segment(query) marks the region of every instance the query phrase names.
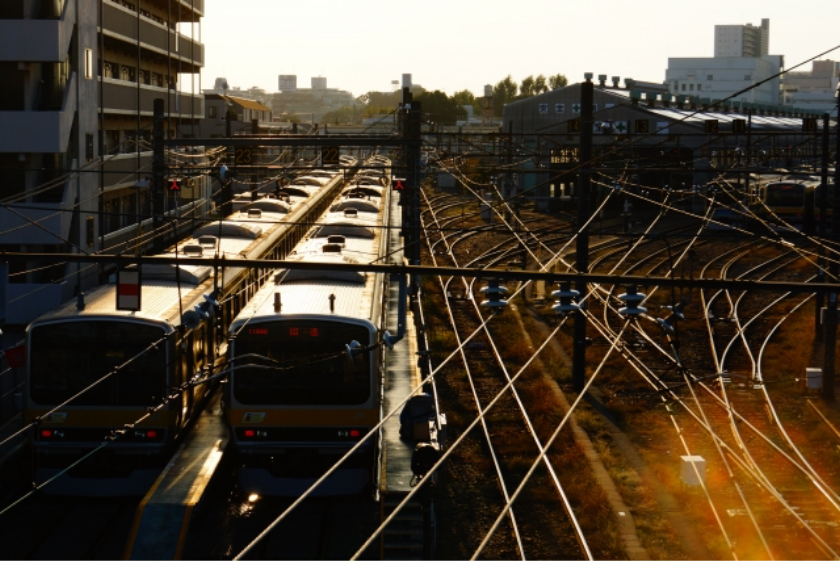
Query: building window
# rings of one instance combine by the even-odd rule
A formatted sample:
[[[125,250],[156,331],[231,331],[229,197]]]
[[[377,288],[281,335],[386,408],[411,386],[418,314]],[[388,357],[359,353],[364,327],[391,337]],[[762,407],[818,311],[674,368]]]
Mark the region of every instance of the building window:
[[[751,76],[750,74],[746,74],[744,77],[744,80],[749,81],[751,80]]]
[[[94,247],[95,230],[95,226],[94,217],[91,216],[86,218],[86,244],[88,248]]]
[[[123,65],[121,67],[121,71],[120,78],[125,81],[129,81],[134,82],[136,81],[136,70],[134,67],[130,67]]]
[[[708,75],[707,78],[708,81],[713,81],[713,75]]]
[[[84,52],[84,75],[86,79],[93,79],[93,53],[92,49],[86,48]]]
[[[208,106],[208,118],[216,118],[217,116],[217,107],[215,106]]]
[[[698,82],[697,86],[697,90],[700,91],[702,90],[702,84],[699,84]]]
[[[681,91],[686,91],[686,85],[687,84],[683,83],[681,85]]]
[[[85,138],[85,145],[86,161],[89,162],[94,159],[94,142],[92,133],[86,133]]]
[[[120,135],[119,130],[104,130],[104,145],[103,149],[105,154],[114,154],[118,153],[119,142]]]
[[[694,84],[692,83],[689,88],[690,91],[694,91]]]

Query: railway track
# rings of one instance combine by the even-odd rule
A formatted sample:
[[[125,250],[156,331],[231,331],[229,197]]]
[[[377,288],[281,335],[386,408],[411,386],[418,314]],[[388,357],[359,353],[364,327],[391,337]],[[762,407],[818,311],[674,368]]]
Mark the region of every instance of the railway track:
[[[697,381],[696,418],[717,440],[716,445],[722,459],[715,475],[710,469],[707,477],[716,483],[707,500],[719,519],[720,528],[736,557],[812,558],[836,555],[828,542],[836,543],[830,496],[834,494],[827,485],[814,489],[813,482],[820,477],[810,468],[793,462],[781,451],[783,447],[792,455],[799,455],[780,426],[769,397],[763,384],[755,385],[758,360],[751,349],[754,345],[764,346],[772,332],[745,329],[770,321],[758,318],[785,298],[774,295],[731,295],[721,292],[704,307],[712,353],[716,383]],[[729,259],[719,267],[721,276],[732,275],[737,268],[742,271],[738,276],[785,277],[785,269],[795,262],[783,254],[770,260],[744,260],[745,255],[756,256],[753,247],[737,247],[715,257],[719,260]],[[667,349],[651,344],[633,350],[633,357],[653,379],[658,378],[651,367],[656,354],[671,356]],[[738,452],[742,455],[741,466],[731,466],[726,456]],[[695,430],[685,431],[685,441],[694,441],[700,434]],[[711,259],[701,275],[710,276]],[[710,458],[715,456],[713,450],[705,449],[703,454]],[[770,480],[785,482],[783,487],[774,486]],[[829,500],[827,504],[814,496],[821,495]],[[716,399],[710,397],[716,390],[720,395]],[[665,388],[666,384],[661,378],[657,381]],[[739,429],[746,424],[750,430]],[[609,322],[605,311],[605,325]]]
[[[476,299],[481,297],[473,282],[450,278],[439,280],[441,291],[445,296],[449,319],[461,356],[465,378],[464,393],[472,396],[475,412],[483,411],[483,406],[496,396],[511,379],[511,375]],[[524,515],[518,515],[516,505],[510,509],[505,527],[509,530],[514,545],[521,557],[571,555],[593,558],[554,467],[547,457],[542,458],[546,474],[535,477],[529,486],[538,492],[542,489],[552,489],[553,501],[523,496],[523,503],[529,505]],[[517,467],[515,458],[536,458],[543,446],[521,397],[514,386],[509,397],[505,396],[483,422],[484,441],[497,474],[502,501],[509,502],[509,489],[517,486],[529,465],[520,461]],[[452,237],[456,239],[441,238],[429,243],[430,255],[436,264],[438,255],[444,255],[453,265],[494,266],[522,253],[518,243],[505,241],[492,246],[477,256],[470,252],[468,261],[459,261],[457,245],[468,236]],[[560,547],[540,552],[538,547],[523,548],[523,532],[554,537]],[[568,240],[568,234],[536,239],[526,231],[522,234],[534,246],[529,253],[552,242]],[[506,532],[497,532],[482,554],[494,559],[499,548],[498,537]],[[560,538],[556,511],[560,507],[566,511],[569,526]],[[534,440],[527,450],[519,435],[524,429]],[[439,243],[445,246],[444,252],[434,250]],[[466,345],[461,344],[467,336],[471,339]]]

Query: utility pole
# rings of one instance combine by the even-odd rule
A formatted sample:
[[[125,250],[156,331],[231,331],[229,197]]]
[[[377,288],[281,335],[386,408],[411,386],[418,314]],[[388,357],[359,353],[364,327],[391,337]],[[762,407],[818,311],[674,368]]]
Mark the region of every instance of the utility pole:
[[[586,74],[586,82],[581,84],[580,151],[579,149],[578,199],[577,216],[578,230],[576,242],[576,269],[578,273],[588,273],[589,264],[588,251],[589,240],[588,227],[584,227],[590,215],[590,162],[592,154],[593,130],[593,111],[594,89],[590,74]],[[581,393],[585,384],[586,350],[586,331],[587,323],[582,307],[575,317],[572,379],[573,391]],[[587,283],[581,280],[577,282],[576,289],[583,298],[587,293]]]
[[[828,208],[828,188],[829,138],[830,134],[829,129],[830,117],[827,112],[823,118],[822,151],[821,158],[821,177],[819,206],[821,210],[819,217],[819,236],[825,240],[827,233],[827,212],[824,210]],[[823,292],[818,292],[816,296],[815,311],[815,337],[817,341],[822,341],[824,336],[822,324],[820,316],[825,300]],[[818,259],[817,282],[825,282],[825,256],[824,249],[821,245],[819,259]]]
[[[826,401],[833,402],[835,398],[834,386],[835,380],[835,352],[837,337],[837,327],[838,295],[836,291],[831,291],[828,297],[828,304],[824,311],[825,337],[825,351],[823,371],[823,381],[822,396]],[[840,84],[835,93],[838,111],[835,130],[835,179],[833,193],[833,209],[840,209],[840,164],[840,123]],[[840,241],[840,212],[834,211],[832,215],[832,239],[835,243]],[[829,273],[832,281],[836,283],[839,268],[836,260],[832,259],[829,266]]]
[[[418,170],[420,159],[422,113],[420,103],[414,101],[409,87],[403,87],[401,108],[398,114],[398,121],[399,133],[406,142],[403,160],[407,189],[400,194],[400,200],[402,211],[403,236],[405,249],[404,254],[413,265],[420,265],[420,179]],[[417,294],[419,279],[414,275],[409,285],[409,294]]]
[[[407,167],[407,182],[410,195],[412,200],[410,210],[411,247],[409,253],[413,265],[420,265],[420,241],[421,237],[420,224],[420,179],[419,168],[421,149],[421,131],[422,115],[420,102],[412,101],[408,114],[407,138],[408,142],[406,163]],[[409,292],[412,296],[418,294],[419,284],[419,278],[414,274],[409,287]]]
[[[155,98],[153,104],[154,115],[152,140],[153,144],[152,179],[151,191],[153,223],[153,248],[156,253],[162,252],[165,245],[161,230],[164,212],[163,204],[165,175],[164,134],[164,98]]]

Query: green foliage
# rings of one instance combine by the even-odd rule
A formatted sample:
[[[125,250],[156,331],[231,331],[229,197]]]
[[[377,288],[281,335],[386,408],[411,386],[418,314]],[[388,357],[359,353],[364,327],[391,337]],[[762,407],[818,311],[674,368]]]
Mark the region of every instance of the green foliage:
[[[510,74],[508,76],[496,84],[493,88],[493,98],[494,114],[497,116],[503,116],[503,111],[504,105],[515,99],[518,89],[518,85],[513,80]]]
[[[536,93],[534,92],[535,80],[533,75],[529,75],[529,76],[523,79],[519,87],[520,91],[520,97],[524,98],[532,96]]]
[[[414,100],[421,103],[422,112],[428,115],[428,119],[434,123],[444,125],[453,125],[457,120],[466,118],[466,111],[451,97],[447,97],[445,93],[437,90],[433,92],[425,92],[418,95],[414,96]]]
[[[568,80],[565,75],[561,74],[556,74],[548,78],[548,82],[550,90],[555,90],[564,87],[568,84]]]
[[[364,108],[362,112],[363,118],[375,117],[375,116],[392,113],[396,110],[396,107],[383,106],[379,105],[369,105]]]
[[[372,91],[360,97],[366,97],[366,102],[365,103],[368,108],[373,107],[378,107],[387,108],[388,112],[397,108],[402,100],[402,91],[390,92],[376,92]]]
[[[478,105],[476,98],[474,94],[468,90],[463,90],[454,93],[451,98],[455,103],[461,106],[465,106],[470,105],[474,107]]]
[[[324,123],[329,124],[341,125],[342,124],[357,124],[361,123],[363,116],[363,108],[356,106],[345,106],[339,109],[325,113],[322,119]]]

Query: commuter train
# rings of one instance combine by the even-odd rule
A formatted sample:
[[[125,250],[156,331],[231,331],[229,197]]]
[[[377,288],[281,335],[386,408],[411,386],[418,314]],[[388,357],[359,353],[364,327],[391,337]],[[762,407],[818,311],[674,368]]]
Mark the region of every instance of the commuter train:
[[[776,181],[772,181],[760,186],[761,199],[763,203],[759,208],[758,214],[770,218],[776,217],[790,223],[801,224],[805,218],[807,205],[812,204],[814,208],[814,218],[818,219],[823,209],[820,203],[821,193],[820,182],[816,180],[790,177]],[[832,216],[832,191],[833,185],[829,185],[828,206],[825,210],[827,216]]]
[[[117,309],[117,285],[114,281],[96,288],[33,321],[26,329],[27,361],[24,416],[26,423],[37,422],[34,434],[35,478],[40,483],[58,474],[111,437],[114,430],[125,430],[116,439],[43,489],[47,492],[66,494],[129,495],[146,493],[175,445],[199,411],[210,389],[206,383],[183,389],[186,382],[199,380],[215,370],[226,351],[226,328],[268,277],[269,272],[234,266],[238,259],[282,259],[309,228],[304,225],[323,213],[345,183],[338,175],[326,180],[313,178],[313,185],[294,193],[248,200],[226,218],[203,224],[188,238],[169,248],[163,256],[204,257],[224,256],[229,264],[217,272],[212,266],[143,265],[139,270],[140,312]],[[134,424],[152,408],[156,408],[143,423]]]
[[[240,487],[249,492],[276,495],[297,495],[304,491],[345,453],[373,430],[381,415],[385,347],[399,339],[385,332],[385,306],[387,295],[384,274],[324,269],[313,270],[295,269],[281,270],[271,282],[266,283],[230,325],[231,342],[229,349],[231,372],[224,394],[226,416],[231,432],[231,440],[239,458],[238,476]],[[380,157],[365,164],[379,166],[377,174],[360,176],[342,193],[286,260],[322,264],[380,262],[388,253],[388,231],[390,204],[390,161]],[[315,494],[357,494],[371,482],[378,442],[372,435]]]

